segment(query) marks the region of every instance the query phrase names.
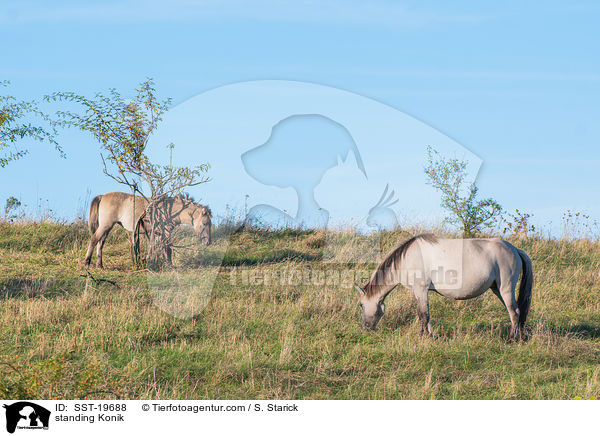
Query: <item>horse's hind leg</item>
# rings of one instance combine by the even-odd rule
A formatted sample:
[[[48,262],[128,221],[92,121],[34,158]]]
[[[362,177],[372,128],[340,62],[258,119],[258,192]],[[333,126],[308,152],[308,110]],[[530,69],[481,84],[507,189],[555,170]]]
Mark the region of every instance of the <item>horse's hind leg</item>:
[[[100,237],[96,248],[97,250],[97,259],[96,263],[97,267],[102,268],[103,268],[103,262],[102,258],[103,248],[105,242],[113,226],[112,226],[108,228],[104,230],[104,231]]]
[[[85,266],[88,267],[90,265],[94,247],[96,247],[97,251],[97,266],[102,267],[102,248],[109,231],[112,227],[107,229],[103,228],[98,228],[95,233],[90,236],[90,240],[88,246],[85,259]]]
[[[89,267],[93,253],[93,250],[97,243],[101,234],[98,228],[95,233],[90,236],[90,240],[88,246],[88,247],[85,258],[85,262],[84,262],[86,267]]]
[[[504,304],[508,312],[511,322],[511,327],[510,336],[511,340],[515,340],[518,338],[519,326],[518,321],[519,319],[517,302],[516,302],[514,290],[515,288],[515,284],[508,282],[504,282],[499,285],[495,284],[491,289],[495,294]]]

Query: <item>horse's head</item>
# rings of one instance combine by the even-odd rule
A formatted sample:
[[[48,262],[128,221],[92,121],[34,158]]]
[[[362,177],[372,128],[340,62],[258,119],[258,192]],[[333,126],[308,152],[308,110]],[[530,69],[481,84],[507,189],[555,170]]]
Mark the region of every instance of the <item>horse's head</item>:
[[[177,217],[176,224],[188,224],[192,226],[196,235],[200,238],[202,243],[207,246],[211,244],[211,225],[212,213],[208,207],[194,202],[193,198],[185,193],[175,197],[175,210]]]
[[[198,205],[194,205],[195,209],[192,214],[192,224],[196,235],[200,238],[202,243],[207,246],[211,244],[211,221],[212,217],[211,210],[206,206]]]
[[[381,297],[374,295],[370,295],[362,288],[356,285],[355,288],[360,292],[360,298],[359,300],[361,309],[362,321],[362,327],[366,330],[375,330],[378,323],[385,312],[385,305],[383,300]]]

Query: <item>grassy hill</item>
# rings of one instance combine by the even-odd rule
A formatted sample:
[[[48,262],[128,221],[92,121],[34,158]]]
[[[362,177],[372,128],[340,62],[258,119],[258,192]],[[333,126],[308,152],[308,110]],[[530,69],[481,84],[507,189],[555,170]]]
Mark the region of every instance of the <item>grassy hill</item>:
[[[202,296],[197,316],[180,319],[161,309],[155,300],[161,298],[151,283],[174,277],[172,273],[131,272],[127,236],[122,230],[113,232],[105,246],[105,270],[90,269],[94,277],[115,282],[95,281],[86,276],[82,263],[88,237],[85,223],[1,223],[0,228],[0,387],[0,398],[123,398],[234,399],[238,398],[335,399],[562,399],[600,395],[600,243],[583,240],[568,241],[533,239],[512,242],[530,254],[536,271],[529,327],[531,339],[528,343],[509,343],[507,337],[509,322],[505,308],[491,292],[473,300],[457,302],[433,294],[430,303],[435,339],[420,337],[413,298],[407,289],[398,288],[387,298],[387,312],[375,333],[362,331],[356,292],[328,274],[337,267],[364,276],[373,265],[353,265],[356,256],[370,246],[386,251],[413,231],[386,232],[368,237],[349,232],[250,229],[226,238],[217,228],[214,245],[179,250],[175,262],[182,268],[177,279],[200,280],[222,263],[211,296]],[[296,273],[296,280],[281,279],[283,271]]]

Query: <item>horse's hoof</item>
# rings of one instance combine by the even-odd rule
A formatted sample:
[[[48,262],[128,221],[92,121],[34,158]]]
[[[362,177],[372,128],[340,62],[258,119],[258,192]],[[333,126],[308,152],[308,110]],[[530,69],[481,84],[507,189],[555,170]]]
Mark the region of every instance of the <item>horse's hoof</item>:
[[[511,334],[510,335],[508,341],[510,343],[514,343],[518,342],[520,337],[519,335]]]

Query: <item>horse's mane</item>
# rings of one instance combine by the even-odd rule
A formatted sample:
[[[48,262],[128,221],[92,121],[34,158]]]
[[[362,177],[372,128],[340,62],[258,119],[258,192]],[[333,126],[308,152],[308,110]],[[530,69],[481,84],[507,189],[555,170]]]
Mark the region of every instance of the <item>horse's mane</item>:
[[[212,212],[210,208],[209,207],[196,202],[192,196],[189,193],[185,192],[179,194],[174,197],[173,196],[173,200],[177,200],[181,201],[185,208],[186,207],[190,205],[194,205],[202,209],[207,213],[210,218],[212,218]]]
[[[402,258],[409,248],[418,240],[422,240],[431,243],[436,243],[438,239],[434,234],[421,234],[410,238],[402,242],[398,245],[390,252],[386,256],[376,269],[368,283],[365,286],[364,290],[367,296],[372,296],[376,291],[376,287],[381,283],[377,283],[379,278],[384,274],[391,269],[395,270],[399,264]]]
[[[190,202],[195,203],[195,201],[194,199],[189,193],[185,192],[183,193],[181,193],[175,196],[175,199],[177,199],[181,200],[185,202]]]

